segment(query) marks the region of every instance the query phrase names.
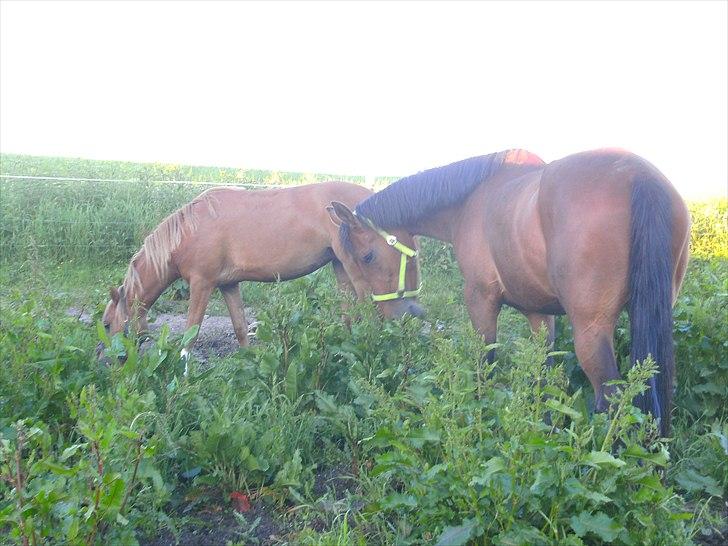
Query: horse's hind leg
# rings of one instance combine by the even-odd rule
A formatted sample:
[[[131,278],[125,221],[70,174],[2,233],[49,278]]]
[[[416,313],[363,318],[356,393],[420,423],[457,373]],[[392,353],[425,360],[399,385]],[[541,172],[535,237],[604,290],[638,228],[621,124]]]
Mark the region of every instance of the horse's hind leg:
[[[681,248],[679,256],[676,263],[673,281],[673,292],[672,303],[675,304],[680,289],[684,280],[685,275],[689,258],[689,246],[690,238],[688,234]]]
[[[604,384],[610,381],[619,379],[620,375],[614,353],[613,340],[613,335],[616,319],[608,321],[588,320],[572,316],[571,320],[574,328],[574,340],[576,356],[581,366],[593,387],[595,395],[595,410],[600,412],[608,409],[608,402],[606,398],[614,392],[614,387]]]
[[[239,283],[235,283],[219,287],[227,306],[231,319],[236,337],[240,346],[248,346],[247,323],[245,316],[244,308],[239,289]]]

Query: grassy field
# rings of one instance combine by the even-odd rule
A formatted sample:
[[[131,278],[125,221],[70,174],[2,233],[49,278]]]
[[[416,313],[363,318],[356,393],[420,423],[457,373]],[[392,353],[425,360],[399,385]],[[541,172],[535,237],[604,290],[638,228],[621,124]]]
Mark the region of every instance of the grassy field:
[[[506,311],[499,322],[498,362],[492,367],[481,362],[485,348],[473,332],[462,301],[462,282],[448,245],[423,241],[423,300],[431,321],[379,322],[369,304],[354,306],[361,319],[348,328],[341,317],[342,298],[328,269],[282,284],[245,283],[242,290],[259,323],[254,346],[193,364],[190,376],[182,376],[181,339],[162,330],[142,354],[133,340],[111,339],[112,352],[128,356],[124,367],[98,366],[93,350],[103,332],[68,315],[68,308],[83,309],[98,321],[111,285],[117,285],[144,236],[166,215],[205,188],[193,185],[159,184],[154,180],[291,184],[321,180],[328,176],[2,155],[1,174],[130,180],[137,182],[91,182],[0,178],[0,544],[442,544],[550,545],[617,544],[724,544],[728,528],[728,205],[725,200],[691,204],[693,260],[675,310],[675,336],[678,366],[674,437],[660,440],[651,421],[628,403],[651,373],[649,362],[628,372],[629,338],[625,317],[616,332],[616,346],[626,379],[611,416],[590,414],[592,391],[576,362],[568,320],[559,318],[554,368],[543,367],[547,350],[542,340],[530,338],[525,318]],[[184,313],[177,291],[164,294],[155,309]],[[224,313],[217,295],[208,313]]]

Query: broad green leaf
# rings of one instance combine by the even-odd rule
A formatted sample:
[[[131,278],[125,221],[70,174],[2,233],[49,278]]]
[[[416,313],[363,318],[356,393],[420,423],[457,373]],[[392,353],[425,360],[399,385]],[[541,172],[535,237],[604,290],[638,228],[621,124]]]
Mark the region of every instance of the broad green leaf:
[[[369,446],[374,447],[388,447],[397,439],[390,429],[385,426],[381,426],[374,435],[364,440]]]
[[[286,374],[285,382],[286,394],[288,398],[291,402],[295,402],[298,397],[298,371],[296,362],[291,362],[288,367]]]
[[[80,522],[78,517],[72,517],[66,535],[69,541],[72,542],[76,539],[79,529],[79,524]]]
[[[398,493],[395,493],[385,496],[380,502],[381,509],[394,509],[402,507],[409,507],[413,508],[417,507],[417,500],[413,495],[409,495]]]
[[[145,479],[143,478],[151,479],[155,490],[159,492],[165,490],[164,482],[159,471],[152,463],[152,459],[143,459],[140,463],[138,471],[138,475],[139,479]],[[199,469],[197,473],[199,474]]]
[[[556,480],[553,469],[548,467],[538,469],[535,481],[534,482],[529,489],[531,493],[538,496],[542,495],[551,489],[556,484]]]
[[[711,431],[708,435],[716,438],[726,455],[728,455],[728,423],[723,426],[722,431],[720,426],[716,420],[711,427]]]
[[[63,451],[59,460],[62,462],[64,462],[75,454],[78,450],[78,449],[87,447],[88,443],[79,443],[81,444],[76,444],[67,448]]]
[[[407,437],[407,441],[414,447],[418,449],[423,447],[426,442],[439,442],[441,438],[440,433],[423,427],[410,432]]]
[[[605,542],[612,542],[624,528],[610,517],[602,512],[597,512],[596,514],[592,514],[587,511],[583,511],[577,516],[572,516],[570,520],[571,527],[578,536],[582,537],[591,532]]]
[[[573,477],[566,480],[565,485],[566,490],[569,494],[582,497],[592,501],[597,505],[603,503],[612,502],[611,498],[601,493],[590,490],[577,479]]]
[[[277,370],[279,365],[279,361],[276,355],[272,351],[268,351],[263,353],[259,361],[258,370],[261,376],[265,378],[269,377]]]
[[[71,468],[66,467],[48,460],[41,461],[42,466],[43,466],[55,474],[69,476],[76,474],[76,470]]]
[[[670,520],[679,520],[677,521],[688,520],[695,518],[695,514],[688,512],[681,512],[677,513],[674,513],[669,515]]]
[[[495,474],[503,471],[506,467],[505,460],[501,457],[493,457],[482,465],[482,471],[480,472],[472,478],[469,485],[480,485],[485,486],[490,482],[490,478]]]
[[[545,546],[551,543],[547,537],[538,529],[529,525],[521,523],[517,523],[507,531],[496,536],[493,543],[497,546]]]
[[[659,453],[652,453],[648,451],[642,446],[635,444],[626,449],[620,456],[626,457],[641,458],[639,459],[647,460],[659,466],[665,466],[669,460],[669,452],[663,447]]]
[[[438,539],[436,546],[460,546],[466,544],[470,538],[476,526],[476,521],[473,519],[466,519],[461,525],[453,527],[446,527]]]
[[[182,346],[185,347],[197,336],[199,329],[199,325],[193,325],[188,329],[184,332],[181,343]]]
[[[118,431],[120,434],[127,438],[132,440],[136,440],[140,438],[140,434],[136,432],[133,430],[127,428],[123,428]]]
[[[552,398],[546,399],[545,405],[549,408],[564,414],[576,421],[578,421],[583,418],[582,414],[578,411]]]
[[[338,411],[338,407],[335,402],[333,397],[330,395],[321,391],[316,391],[316,406],[323,414],[332,415],[336,414]]]
[[[103,342],[106,347],[109,347],[111,343],[110,339],[104,327],[103,322],[99,320],[96,324],[97,328],[97,334],[99,339]]]
[[[682,471],[676,475],[675,480],[684,490],[690,493],[703,490],[711,495],[721,497],[723,493],[722,489],[717,481],[713,478],[709,476],[704,476],[699,473],[694,468],[692,468]]]
[[[593,451],[583,457],[581,462],[588,465],[596,467],[606,466],[621,467],[627,464],[623,461],[615,458],[609,453],[602,451]]]
[[[112,481],[102,496],[100,505],[105,508],[106,511],[116,510],[120,507],[123,497],[125,489],[125,483],[120,477]]]

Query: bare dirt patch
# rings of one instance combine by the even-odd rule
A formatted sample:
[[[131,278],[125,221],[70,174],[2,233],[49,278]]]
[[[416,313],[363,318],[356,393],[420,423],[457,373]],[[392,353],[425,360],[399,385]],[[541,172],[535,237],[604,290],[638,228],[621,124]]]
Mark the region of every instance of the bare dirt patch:
[[[139,537],[140,543],[150,546],[200,546],[225,545],[228,541],[241,544],[251,542],[266,546],[287,543],[286,536],[293,531],[289,523],[285,521],[272,509],[263,505],[253,506],[250,511],[236,516],[232,509],[216,505],[189,511],[183,508],[177,516],[185,515],[188,519],[178,531],[177,537],[167,529],[151,537]]]
[[[253,500],[245,512],[238,513],[227,503],[219,501],[227,496],[216,488],[202,489],[192,488],[181,502],[169,508],[168,515],[181,523],[175,536],[168,528],[150,536],[138,535],[139,543],[151,546],[193,546],[223,545],[228,542],[244,544],[257,544],[261,546],[273,546],[296,543],[296,537],[306,528],[321,532],[327,530],[334,514],[341,513],[340,502],[357,489],[357,482],[347,464],[321,470],[316,476],[312,494],[316,499],[311,506],[320,512],[320,516],[300,521],[290,513],[291,506],[276,507],[258,499]],[[349,513],[349,525],[356,525],[353,516]],[[363,505],[361,501],[355,508],[359,511]]]
[[[234,333],[232,322],[228,315],[221,316],[217,315],[205,315],[199,331],[198,338],[191,352],[200,362],[205,362],[212,357],[223,357],[231,354],[238,350],[239,345]],[[158,313],[153,322],[149,322],[149,329],[153,332],[158,332],[165,324],[169,326],[171,334],[181,335],[185,332],[186,314],[170,313]],[[93,321],[91,315],[82,309],[72,307],[67,310],[67,315],[76,317],[80,322],[90,325]],[[249,342],[255,343],[254,329],[256,324],[255,315],[253,308],[245,308],[249,331]]]
[[[240,348],[234,333],[232,322],[229,316],[205,315],[199,331],[198,338],[191,352],[199,360],[204,362],[213,357],[222,357],[232,354]],[[155,321],[149,324],[151,332],[157,331],[165,324],[169,326],[171,333],[178,335],[183,334],[185,330],[186,318],[185,314],[162,313],[157,315]],[[254,314],[251,308],[245,309],[249,329],[255,323]],[[249,332],[249,340],[253,342],[254,338]]]

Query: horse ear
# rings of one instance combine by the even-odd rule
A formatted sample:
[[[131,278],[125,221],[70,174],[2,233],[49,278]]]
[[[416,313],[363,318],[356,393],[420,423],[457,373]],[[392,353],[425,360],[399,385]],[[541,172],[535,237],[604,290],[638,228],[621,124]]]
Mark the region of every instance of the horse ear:
[[[126,303],[127,305],[126,298],[125,287],[122,285],[118,290],[119,301],[121,302],[122,308],[126,310]]]
[[[329,216],[331,222],[339,228],[341,224],[339,219],[336,215],[334,211],[333,206],[329,204],[325,208]]]
[[[120,299],[120,295],[118,290],[114,287],[111,287],[109,291],[111,299],[115,306],[116,305],[117,305]]]
[[[342,221],[338,216],[335,211],[333,206],[330,204],[325,207],[325,208],[329,215],[331,221],[335,226],[340,227],[341,227]]]
[[[346,223],[355,228],[361,227],[359,219],[354,214],[345,204],[334,200],[327,208],[332,221],[335,225],[339,226],[343,223]]]

